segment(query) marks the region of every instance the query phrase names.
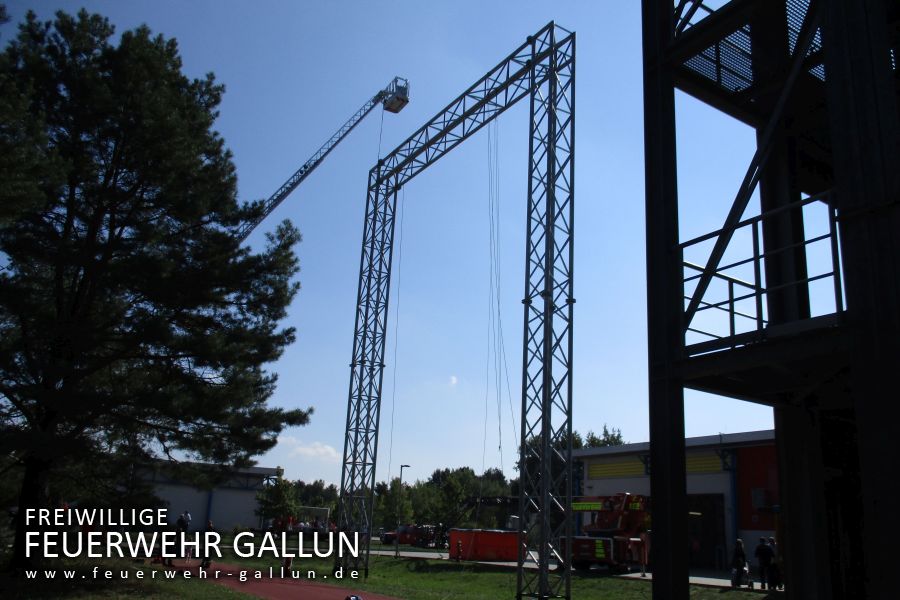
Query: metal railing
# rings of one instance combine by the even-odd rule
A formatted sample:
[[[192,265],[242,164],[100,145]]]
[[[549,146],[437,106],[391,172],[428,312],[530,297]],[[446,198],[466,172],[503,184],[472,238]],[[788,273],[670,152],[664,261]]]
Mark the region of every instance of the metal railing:
[[[732,233],[749,229],[751,256],[719,266],[712,275],[712,280],[724,285],[726,292],[717,294],[714,287],[709,287],[700,299],[698,308],[685,325],[686,347],[688,334],[692,333],[702,336],[707,340],[720,340],[725,343],[715,345],[722,348],[739,346],[760,338],[768,325],[766,302],[768,294],[802,286],[808,287],[814,281],[832,279],[833,313],[844,311],[844,301],[836,210],[830,202],[830,190],[738,222]],[[761,240],[761,229],[766,221],[786,212],[797,210],[821,200],[827,210],[828,232],[803,239],[793,244],[772,249],[764,249]],[[764,274],[764,261],[782,253],[802,248],[806,250],[818,244],[827,244],[830,257],[826,270],[771,286],[766,285]],[[717,324],[712,327],[695,324],[695,317],[707,311],[718,311],[727,316],[727,325]],[[683,282],[687,286],[700,279],[706,267],[684,260]],[[725,230],[721,229],[679,244],[683,252],[702,243],[718,238]],[[728,273],[743,269],[753,271],[750,279],[738,277]],[[684,298],[689,304],[693,299],[693,293],[686,292]],[[807,254],[807,270],[811,267]],[[756,335],[740,335],[755,331]],[[821,293],[814,299],[821,301]],[[748,303],[753,308],[745,308]]]

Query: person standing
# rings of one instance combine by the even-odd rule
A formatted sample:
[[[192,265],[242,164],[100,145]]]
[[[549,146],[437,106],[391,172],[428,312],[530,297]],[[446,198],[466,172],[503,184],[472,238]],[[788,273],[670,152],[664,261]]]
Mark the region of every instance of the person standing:
[[[778,548],[774,537],[769,537],[768,540],[769,545],[772,550],[772,559],[767,578],[770,589],[778,590],[783,588],[781,577],[781,558],[779,555]]]
[[[774,550],[768,543],[765,537],[761,537],[760,542],[756,548],[754,554],[757,560],[758,564],[759,577],[761,585],[761,589],[766,589],[767,583],[767,577],[773,561],[774,555]]]
[[[737,587],[740,585],[747,559],[742,539],[736,539],[735,546],[731,563],[732,569],[732,587]]]

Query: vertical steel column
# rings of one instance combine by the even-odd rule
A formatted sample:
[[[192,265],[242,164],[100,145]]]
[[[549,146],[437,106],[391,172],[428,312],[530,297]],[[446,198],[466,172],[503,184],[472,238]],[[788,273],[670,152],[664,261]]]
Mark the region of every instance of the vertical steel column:
[[[787,598],[791,600],[834,600],[828,576],[830,567],[828,529],[824,525],[826,512],[821,445],[821,426],[817,421],[818,412],[802,407],[785,405],[774,409],[774,420],[778,461],[779,490],[782,515],[781,529],[784,535],[779,542]],[[748,548],[754,548],[753,540],[749,540]]]
[[[884,0],[858,0],[851,2],[832,0],[827,2],[822,34],[825,56],[826,90],[834,161],[835,183],[847,304],[846,323],[855,334],[852,351],[851,383],[858,448],[860,483],[856,491],[862,507],[862,541],[865,553],[850,568],[863,571],[864,590],[858,586],[846,591],[855,597],[886,598],[896,595],[896,564],[888,549],[900,533],[900,515],[895,506],[900,487],[896,474],[884,458],[900,455],[900,438],[897,434],[898,414],[896,372],[900,359],[900,173],[900,126],[895,77],[890,60],[886,8]]]
[[[520,544],[516,598],[571,598],[570,571],[572,471],[571,456],[572,359],[574,180],[574,39],[557,49],[555,32],[551,31],[548,43],[553,50],[547,63],[531,60],[528,223],[524,317],[522,428],[520,466]],[[531,39],[533,58],[543,51],[540,40]]]
[[[788,598],[828,600],[831,596],[829,588],[821,582],[828,571],[828,540],[820,523],[826,508],[822,500],[824,489],[820,447],[820,424],[813,409],[785,404],[773,407],[777,453],[781,512],[780,545]],[[808,275],[802,207],[774,214],[762,221],[765,288],[776,288],[765,295],[769,324],[782,324],[807,319],[810,315],[809,286],[803,282]],[[754,82],[765,90],[767,85],[772,91],[758,96],[758,101],[774,105],[785,73],[789,71],[792,60],[789,40],[786,2],[762,3],[754,12],[750,25]],[[801,200],[796,178],[796,148],[788,125],[795,117],[789,104],[775,127],[768,161],[763,166],[759,186],[761,212],[766,213]],[[757,144],[765,144],[763,128],[757,130]],[[797,447],[805,447],[805,452],[796,452]],[[798,398],[805,406],[807,398]]]
[[[674,36],[674,20],[671,0],[642,0],[643,40],[647,285],[651,482],[653,599],[685,600],[689,597],[687,553],[683,551],[688,538],[685,461],[683,382],[678,370],[684,347],[682,257],[679,245],[677,189],[674,83],[666,54]]]
[[[780,288],[766,294],[769,324],[779,324],[810,318],[809,288],[807,283],[801,283],[808,277],[803,216],[803,208],[796,208],[767,217],[762,222],[766,287]],[[760,5],[754,12],[750,22],[751,54],[755,85],[765,88],[770,87],[772,91],[757,96],[757,102],[776,105],[785,78],[792,65],[789,40],[787,8],[786,2],[768,2]],[[797,164],[795,141],[787,123],[794,119],[793,108],[789,103],[780,117],[768,142],[771,147],[768,160],[762,165],[759,186],[761,212],[765,213],[799,201],[801,196],[796,180]],[[764,126],[757,128],[757,141],[760,146],[766,143]]]
[[[348,405],[341,485],[339,516],[339,530],[351,533],[360,533],[360,555],[356,557],[345,556],[342,566],[368,574],[369,543],[372,527],[374,485],[384,359],[386,321],[388,309],[397,189],[381,176],[381,161],[370,173],[361,258]]]

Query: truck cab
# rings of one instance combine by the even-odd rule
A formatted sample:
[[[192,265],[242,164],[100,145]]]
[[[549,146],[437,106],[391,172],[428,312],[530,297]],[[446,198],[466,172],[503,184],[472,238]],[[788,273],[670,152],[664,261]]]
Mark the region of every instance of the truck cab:
[[[592,564],[606,565],[616,570],[627,570],[633,565],[640,564],[646,566],[646,560],[649,530],[649,497],[627,493],[620,493],[611,496],[583,497],[575,499],[572,508],[574,513],[583,515],[582,519],[581,534],[572,538],[572,566],[577,569],[589,569]]]

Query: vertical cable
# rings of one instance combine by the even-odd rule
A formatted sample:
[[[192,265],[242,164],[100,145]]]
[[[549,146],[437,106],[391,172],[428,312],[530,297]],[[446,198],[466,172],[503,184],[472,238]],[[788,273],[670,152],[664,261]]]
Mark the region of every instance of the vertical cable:
[[[400,291],[402,259],[403,224],[405,212],[405,185],[401,190],[399,213],[399,234],[397,240],[397,259],[395,291],[394,341],[392,373],[391,410],[389,441],[388,481],[390,484],[390,477],[392,466],[392,453],[396,396],[396,387],[398,364],[398,356],[400,312]]]
[[[383,132],[384,116],[385,111],[383,105],[382,108],[380,121],[380,125],[378,142],[378,146],[377,159],[380,160],[381,158],[382,136]]]

